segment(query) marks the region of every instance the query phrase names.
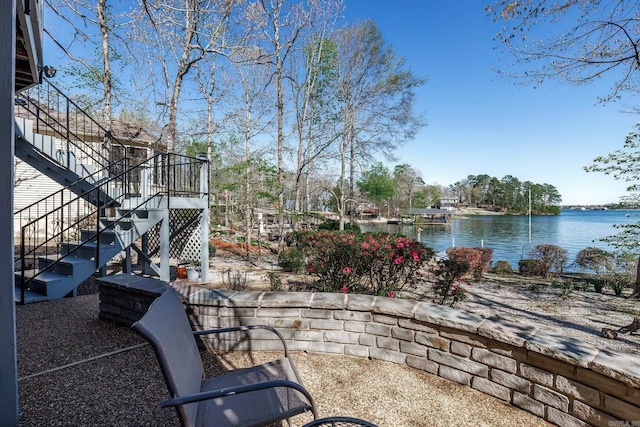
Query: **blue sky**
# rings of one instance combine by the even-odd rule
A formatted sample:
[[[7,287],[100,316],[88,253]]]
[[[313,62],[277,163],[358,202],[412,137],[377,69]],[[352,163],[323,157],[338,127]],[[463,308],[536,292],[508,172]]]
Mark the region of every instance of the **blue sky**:
[[[510,174],[521,180],[554,185],[562,196],[563,204],[595,204],[617,202],[625,192],[625,184],[601,173],[585,173],[581,167],[591,164],[594,158],[622,148],[625,138],[637,121],[637,116],[625,113],[621,104],[599,104],[596,97],[608,94],[612,81],[604,79],[596,84],[579,86],[550,81],[537,88],[518,85],[499,76],[491,67],[505,68],[513,61],[496,47],[493,37],[499,28],[484,12],[485,2],[474,0],[346,0],[346,17],[351,20],[371,18],[377,22],[386,40],[406,61],[413,72],[428,79],[427,83],[418,90],[418,110],[425,111],[428,124],[416,138],[398,151],[399,163],[407,163],[420,170],[427,184],[449,185],[469,175],[486,174],[500,178]]]
[[[513,60],[497,49],[493,38],[500,26],[485,15],[484,5],[492,0],[344,0],[346,5],[345,17],[351,22],[371,18],[378,24],[386,40],[398,53],[406,58],[408,67],[416,74],[427,79],[427,83],[417,90],[418,110],[424,112],[428,124],[415,138],[397,151],[398,161],[387,165],[406,163],[421,171],[426,183],[448,186],[470,175],[486,174],[500,178],[510,174],[523,181],[552,184],[562,194],[563,204],[593,204],[616,203],[625,193],[625,184],[601,173],[585,173],[582,168],[591,164],[594,158],[622,148],[626,136],[637,122],[637,117],[625,112],[621,104],[599,104],[596,99],[609,93],[613,76],[607,76],[596,84],[575,87],[563,82],[550,81],[537,88],[515,84],[499,76],[492,68],[506,68]],[[47,18],[47,26],[54,30],[56,18],[51,13]],[[46,37],[49,48],[44,52],[49,56],[58,53]],[[127,0],[113,0],[116,5],[128,5]],[[627,105],[637,103],[635,99],[624,99]]]

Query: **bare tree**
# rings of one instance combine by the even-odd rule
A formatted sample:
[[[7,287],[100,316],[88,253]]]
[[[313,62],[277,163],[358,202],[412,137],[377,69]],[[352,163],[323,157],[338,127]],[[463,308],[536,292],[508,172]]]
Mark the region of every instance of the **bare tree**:
[[[237,50],[231,58],[234,62],[232,70],[238,85],[238,91],[234,93],[234,108],[230,114],[230,118],[239,134],[244,145],[244,157],[241,164],[243,168],[241,179],[244,184],[241,189],[241,198],[242,210],[245,220],[245,240],[247,244],[247,258],[249,258],[249,245],[254,224],[253,222],[259,196],[266,194],[256,191],[260,174],[257,169],[264,165],[258,160],[265,157],[266,147],[254,147],[255,138],[265,133],[273,124],[274,116],[270,101],[272,97],[269,91],[268,83],[270,75],[269,71],[259,63],[259,58],[263,56],[263,52],[258,47],[250,46],[244,49]],[[241,100],[238,106],[237,100]]]
[[[499,0],[486,7],[487,14],[504,25],[495,38],[515,59],[516,63],[499,72],[506,76],[521,79],[528,83],[538,84],[547,79],[556,79],[576,84],[589,83],[605,75],[613,75],[615,79],[610,93],[603,96],[602,100],[616,100],[623,91],[638,92],[638,70],[640,66],[640,19],[637,1],[569,0],[554,1],[542,0]]]
[[[81,95],[91,106],[99,102],[103,105],[101,109],[102,122],[107,132],[107,140],[112,132],[113,112],[113,99],[116,95],[117,86],[112,75],[112,63],[115,57],[117,62],[124,64],[128,63],[132,58],[122,35],[122,28],[128,24],[128,20],[124,14],[114,14],[108,0],[46,0],[49,10],[57,15],[65,29],[64,33],[69,39],[65,41],[59,39],[51,33],[46,32],[70,60],[73,65],[67,68],[67,73],[75,79],[81,79],[88,87],[98,89],[94,92],[90,91]],[[94,44],[99,55],[92,55],[93,49],[77,49],[78,44]],[[90,52],[83,55],[81,51]]]
[[[143,51],[147,56],[147,62],[152,73],[159,74],[165,84],[165,92],[158,102],[168,107],[168,121],[166,127],[167,151],[174,152],[178,141],[178,113],[182,91],[185,80],[195,65],[209,54],[225,54],[227,40],[225,38],[229,18],[238,0],[146,0],[145,5],[146,13],[139,15],[143,18],[148,18],[148,22],[141,20],[137,30],[137,41],[143,44]]]
[[[302,194],[304,188],[306,196],[306,210],[309,210],[309,186],[312,165],[331,148],[340,135],[333,125],[335,121],[338,107],[335,101],[338,83],[338,70],[337,47],[332,39],[323,37],[323,32],[315,38],[304,49],[301,83],[291,79],[295,110],[295,129],[298,143],[294,184],[294,208],[297,213],[301,211]]]
[[[303,30],[312,25],[316,10],[323,7],[321,0],[304,0],[300,1],[286,0],[257,0],[248,11],[248,18],[253,24],[256,31],[257,42],[264,46],[265,55],[260,61],[271,68],[272,75],[272,83],[275,87],[276,107],[276,150],[278,174],[278,185],[282,190],[278,198],[278,207],[280,211],[280,238],[277,251],[281,251],[284,245],[284,189],[285,167],[284,160],[285,138],[285,89],[286,67],[287,62],[299,46]]]
[[[377,152],[391,158],[393,150],[399,145],[414,137],[416,132],[425,124],[420,114],[414,112],[415,96],[415,89],[426,82],[405,68],[404,58],[398,57],[392,48],[385,42],[379,29],[373,21],[369,20],[344,28],[338,33],[338,42],[340,51],[341,89],[341,97],[343,117],[343,130],[340,151],[341,172],[340,183],[340,204],[353,203],[355,187],[355,176],[358,159],[370,161]],[[346,191],[346,175],[348,169],[349,175],[349,192]],[[340,215],[340,229],[344,229],[344,216]]]
[[[424,185],[424,181],[421,176],[420,172],[408,164],[399,164],[394,167],[393,172],[393,176],[397,191],[397,197],[396,206],[401,207],[408,207],[408,209],[413,209],[413,198],[417,189]]]

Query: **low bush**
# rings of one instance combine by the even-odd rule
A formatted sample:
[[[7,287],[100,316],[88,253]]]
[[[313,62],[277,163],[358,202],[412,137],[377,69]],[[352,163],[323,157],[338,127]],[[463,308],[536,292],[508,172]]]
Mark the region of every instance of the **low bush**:
[[[598,293],[602,293],[604,288],[606,285],[606,279],[603,277],[598,277],[593,280],[593,284],[595,292]]]
[[[543,262],[539,260],[531,259],[523,259],[518,262],[518,270],[521,275],[529,277],[547,277],[548,273],[548,266]]]
[[[267,279],[269,280],[270,286],[270,291],[283,291],[284,289],[282,282],[282,278],[279,273],[278,273],[274,271],[270,271],[268,272],[267,273]]]
[[[545,244],[541,245],[538,245],[531,249],[530,254],[531,258],[543,262],[546,267],[546,272],[545,276],[549,276],[550,272],[561,273],[568,259],[567,251],[559,246],[550,244]]]
[[[579,251],[575,259],[575,264],[584,269],[594,271],[596,275],[597,275],[604,271],[611,271],[614,267],[614,254],[598,248],[592,247],[588,247]]]
[[[635,279],[633,276],[627,273],[621,273],[617,272],[606,276],[607,278],[607,284],[611,287],[614,292],[615,296],[621,296],[626,288],[632,287]]]
[[[463,277],[469,272],[470,268],[469,263],[465,261],[459,261],[451,258],[438,261],[438,267],[435,272],[435,281],[432,288],[435,296],[434,302],[439,304],[452,306],[457,302],[462,301],[466,299],[466,290],[463,285],[470,286],[470,282],[463,280]]]
[[[290,272],[299,273],[303,271],[304,263],[304,256],[302,251],[298,249],[292,248],[282,251],[278,256],[278,264],[286,271]]]
[[[317,277],[324,290],[334,292],[365,292],[380,295],[392,295],[408,286],[412,287],[421,279],[418,275],[418,271],[434,254],[433,250],[410,238],[404,236],[379,233],[367,233],[363,234],[320,230],[297,232],[291,237],[295,247],[303,252],[306,260],[306,269],[309,274]]]
[[[513,273],[513,269],[511,263],[508,261],[502,260],[497,262],[493,270],[495,274],[502,275],[512,275]]]
[[[469,271],[473,274],[474,279],[479,280],[488,269],[493,255],[493,250],[486,248],[453,247],[452,247],[446,250],[446,253],[450,259],[460,262],[466,262],[469,266]]]

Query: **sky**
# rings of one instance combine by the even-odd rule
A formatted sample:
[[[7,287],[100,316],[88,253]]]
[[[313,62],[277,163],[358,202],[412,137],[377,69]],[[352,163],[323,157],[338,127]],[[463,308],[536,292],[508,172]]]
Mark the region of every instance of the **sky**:
[[[427,123],[414,140],[407,143],[397,152],[398,161],[386,163],[391,169],[395,164],[406,163],[421,171],[426,184],[450,185],[470,175],[485,174],[500,178],[510,174],[520,180],[555,186],[561,195],[563,205],[597,204],[616,203],[626,192],[626,184],[601,173],[586,173],[582,168],[591,164],[595,158],[622,148],[626,136],[637,122],[637,117],[627,112],[622,104],[599,104],[597,98],[608,94],[613,80],[604,79],[596,84],[576,86],[563,82],[549,81],[538,87],[518,85],[500,76],[492,68],[506,68],[513,60],[498,49],[493,39],[499,28],[484,12],[485,1],[471,0],[346,0],[345,15],[349,21],[371,18],[378,24],[385,39],[398,54],[406,58],[407,65],[414,73],[427,79],[427,83],[417,90],[417,110],[425,113]]]

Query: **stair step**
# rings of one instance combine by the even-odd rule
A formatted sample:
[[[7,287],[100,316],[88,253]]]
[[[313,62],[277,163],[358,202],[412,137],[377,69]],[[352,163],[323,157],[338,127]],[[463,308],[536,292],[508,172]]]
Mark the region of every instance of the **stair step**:
[[[32,274],[27,283],[28,289],[33,292],[38,294],[45,295],[49,295],[49,287],[56,284],[61,282],[66,279],[66,276],[46,271],[44,271],[34,278]],[[16,275],[16,284],[18,282],[20,274],[19,271]]]
[[[115,231],[128,231],[132,229],[136,225],[141,225],[148,224],[150,220],[147,218],[138,218],[122,217],[117,220],[113,218],[101,218],[101,223],[106,227],[111,228]]]
[[[27,290],[24,290],[24,303],[32,303],[36,302],[45,301],[48,299],[46,295],[41,294]],[[22,297],[21,290],[16,288],[14,292],[14,302],[20,302]]]
[[[149,215],[149,210],[137,210],[131,211],[125,210],[127,211],[121,212],[121,215],[120,220],[128,219],[141,220],[148,219]],[[121,209],[118,210],[122,211]]]
[[[95,269],[95,263],[93,260],[85,258],[70,256],[66,256],[56,255],[58,256],[38,257],[38,266],[40,270],[47,269],[47,272],[69,277],[74,275],[74,271],[79,268],[86,269],[87,267]],[[51,265],[54,261],[59,261],[55,264]]]
[[[29,280],[36,274],[38,270],[36,269],[25,269],[24,274],[25,282],[24,284],[28,289],[29,285]],[[14,272],[15,280],[15,287],[17,288],[21,288],[22,286],[22,274],[20,270],[18,270]]]
[[[68,258],[74,257],[72,258],[86,259],[90,260],[95,258],[97,246],[96,242],[85,242],[74,241],[70,242],[66,242],[60,245],[60,254],[63,256],[68,254]],[[103,252],[113,248],[114,245],[107,243],[100,243],[98,250]]]
[[[100,231],[100,243],[103,244],[111,245],[115,243],[117,232],[108,228]],[[96,229],[84,229],[80,231],[80,238],[83,243],[91,239],[94,243],[96,240]]]

